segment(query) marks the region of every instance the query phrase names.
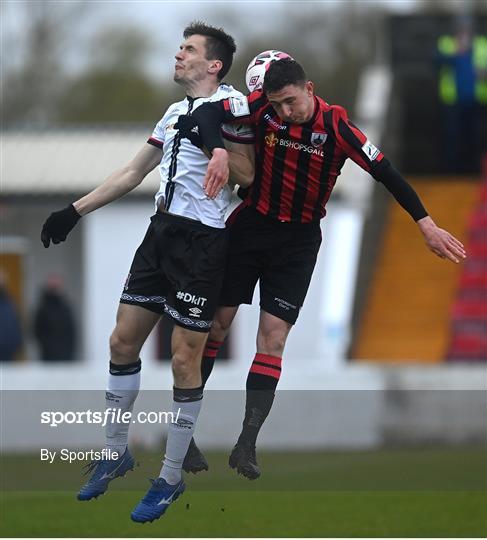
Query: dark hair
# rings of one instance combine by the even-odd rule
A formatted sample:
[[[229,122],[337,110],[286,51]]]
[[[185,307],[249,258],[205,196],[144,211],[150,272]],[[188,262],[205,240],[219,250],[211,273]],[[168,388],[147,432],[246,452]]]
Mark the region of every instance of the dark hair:
[[[222,61],[222,67],[216,77],[220,82],[229,71],[231,67],[233,59],[233,55],[236,51],[236,47],[234,39],[221,28],[210,26],[200,21],[194,21],[184,30],[183,34],[184,40],[194,35],[201,35],[206,37],[206,60],[212,60],[216,59]]]
[[[307,82],[307,77],[303,69],[299,63],[289,57],[281,60],[277,60],[271,63],[264,77],[263,90],[265,93],[278,91],[288,85],[303,85]]]

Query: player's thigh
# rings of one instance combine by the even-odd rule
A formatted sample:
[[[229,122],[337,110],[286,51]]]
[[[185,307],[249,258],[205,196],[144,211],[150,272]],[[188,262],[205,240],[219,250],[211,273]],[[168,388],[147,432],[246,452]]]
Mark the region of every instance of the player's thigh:
[[[307,294],[316,262],[318,252],[321,242],[321,232],[317,228],[312,235],[289,234],[289,241],[282,244],[278,255],[274,256],[271,263],[262,276],[260,282],[260,305],[263,310],[291,324],[295,323]]]
[[[120,342],[126,345],[137,347],[141,347],[145,342],[147,338],[160,318],[160,314],[139,306],[128,304],[120,303],[117,313],[116,322],[116,326],[112,335],[112,341]]]
[[[167,278],[163,273],[160,266],[158,251],[160,248],[160,243],[157,234],[157,214],[151,217],[151,222],[148,228],[145,236],[142,242],[136,251],[120,299],[120,303],[142,307],[159,314],[164,313],[167,294],[170,289],[170,284]]]
[[[229,229],[229,246],[220,302],[221,306],[237,306],[242,303],[251,304],[256,284],[268,263],[270,234],[264,228],[260,217],[248,209],[243,211]]]
[[[161,249],[159,255],[159,264],[170,285],[167,292],[164,314],[177,325],[196,332],[209,333],[215,312],[218,306],[224,272],[228,238],[226,229],[210,227],[200,223],[169,215],[161,215],[159,219],[159,234]]]
[[[226,267],[219,301],[220,305],[228,307],[237,307],[241,304],[251,304],[256,284],[262,272],[262,266],[253,253],[239,253],[229,254]]]

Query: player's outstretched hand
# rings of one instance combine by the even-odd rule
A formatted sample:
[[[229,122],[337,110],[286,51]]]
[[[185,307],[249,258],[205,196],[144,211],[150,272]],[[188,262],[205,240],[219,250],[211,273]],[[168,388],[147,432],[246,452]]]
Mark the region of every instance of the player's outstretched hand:
[[[213,151],[213,155],[209,163],[203,186],[206,194],[209,198],[214,199],[218,194],[224,185],[228,182],[229,176],[229,161],[228,152],[222,148],[215,148]]]
[[[41,233],[41,240],[45,248],[48,248],[51,240],[55,244],[65,241],[69,233],[74,227],[81,217],[72,204],[67,207],[59,211],[51,213],[51,214],[44,223]]]
[[[466,258],[466,253],[462,243],[447,231],[438,227],[429,216],[428,216],[417,221],[419,227],[424,236],[427,247],[440,258],[449,260],[455,263],[457,263]]]
[[[179,130],[179,134],[181,138],[185,138],[189,139],[191,143],[195,146],[199,148],[203,148],[203,142],[199,133],[199,129],[196,120],[192,116],[188,115],[180,115],[177,122],[174,127]]]

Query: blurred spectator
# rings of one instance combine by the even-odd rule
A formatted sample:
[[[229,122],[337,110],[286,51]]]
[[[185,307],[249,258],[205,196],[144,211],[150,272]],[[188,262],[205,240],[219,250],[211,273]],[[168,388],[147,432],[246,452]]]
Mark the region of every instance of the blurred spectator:
[[[479,169],[482,142],[481,137],[481,121],[480,108],[487,106],[487,35],[474,35],[473,20],[468,17],[462,17],[457,21],[455,35],[442,35],[438,40],[437,58],[440,66],[439,79],[439,97],[443,106],[444,130],[442,143],[444,151],[443,162],[447,173],[476,173]]]
[[[35,336],[39,344],[41,359],[45,361],[74,361],[76,344],[76,333],[74,317],[70,306],[63,292],[63,286],[62,277],[55,275],[49,276],[41,293],[39,304],[35,313]]]
[[[21,327],[16,309],[7,288],[6,277],[2,270],[0,270],[0,361],[13,361],[16,355],[19,351],[22,343]]]

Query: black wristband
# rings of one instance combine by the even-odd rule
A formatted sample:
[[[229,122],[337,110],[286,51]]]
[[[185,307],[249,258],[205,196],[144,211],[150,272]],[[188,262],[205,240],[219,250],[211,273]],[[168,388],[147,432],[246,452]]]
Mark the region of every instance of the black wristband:
[[[380,162],[374,165],[372,172],[372,176],[383,184],[394,197],[399,204],[408,212],[415,221],[428,216],[428,214],[415,190],[412,187],[392,165],[385,157]]]

